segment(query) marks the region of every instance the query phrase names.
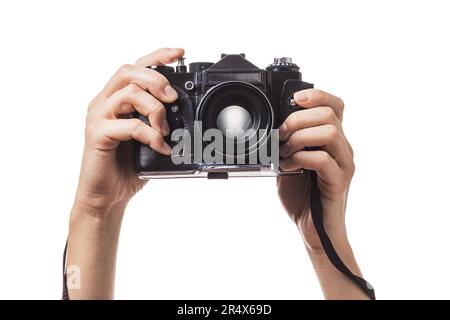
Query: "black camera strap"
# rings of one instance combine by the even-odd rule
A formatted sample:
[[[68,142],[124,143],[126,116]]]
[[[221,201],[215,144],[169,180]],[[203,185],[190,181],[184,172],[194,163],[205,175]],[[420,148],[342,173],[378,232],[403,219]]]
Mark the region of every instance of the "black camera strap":
[[[311,191],[310,198],[311,212],[313,223],[317,232],[323,248],[328,258],[335,268],[344,274],[361,288],[370,298],[372,300],[376,300],[374,289],[371,284],[362,278],[352,273],[340,258],[325,230],[323,219],[323,209],[318,188],[317,173],[314,171],[310,171],[311,183]]]
[[[63,257],[63,285],[62,300],[70,300],[68,292],[67,283],[66,264],[66,260],[68,243],[68,239],[67,238],[66,243],[64,248]]]

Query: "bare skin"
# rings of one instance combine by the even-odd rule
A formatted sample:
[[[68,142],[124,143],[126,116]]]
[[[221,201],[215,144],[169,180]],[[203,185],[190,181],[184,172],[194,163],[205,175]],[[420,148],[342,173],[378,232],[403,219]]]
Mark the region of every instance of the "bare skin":
[[[70,299],[113,299],[116,257],[122,219],[128,202],[146,184],[137,178],[132,166],[130,144],[133,139],[148,145],[158,152],[168,155],[171,150],[163,141],[163,136],[168,134],[168,128],[162,103],[175,101],[178,96],[163,76],[144,67],[151,65],[159,65],[171,63],[184,55],[184,50],[163,48],[138,60],[135,65],[124,65],[117,71],[99,94],[90,103],[86,120],[85,145],[78,186],[70,219],[67,265],[77,265],[81,273],[81,288],[69,288]],[[319,186],[324,209],[324,220],[327,231],[342,259],[355,274],[361,275],[347,238],[345,226],[345,210],[348,191],[354,170],[352,150],[342,131],[343,102],[339,98],[315,89],[295,93],[296,103],[306,108],[291,115],[280,128],[280,137],[285,142],[280,149],[282,168],[286,170],[301,168],[316,170],[319,177]],[[278,178],[278,194],[287,212],[299,228],[322,288],[325,297],[331,299],[367,299],[364,293],[335,269],[326,258],[310,218],[310,210],[307,192],[309,181],[300,177]],[[136,119],[131,119],[129,114],[135,110],[149,118],[151,127]],[[320,146],[320,151],[303,151],[304,146]]]
[[[342,123],[344,104],[341,99],[330,94],[316,89],[311,89],[299,92],[294,95],[295,102],[306,109],[291,114],[280,128],[280,139],[286,142],[280,147],[280,155],[284,158],[280,164],[283,169],[288,170],[303,168],[316,171],[318,175],[318,183],[323,209],[325,228],[342,260],[354,274],[362,276],[353,254],[347,235],[345,225],[345,213],[347,197],[351,180],[355,170],[353,159],[353,151],[343,132]],[[327,299],[367,299],[368,297],[352,282],[332,266],[325,254],[311,219],[311,212],[309,200],[309,192],[310,180],[305,177],[294,176],[278,178],[278,192],[282,203],[288,214],[296,224],[300,231],[322,288],[324,295]],[[320,150],[308,151],[302,150],[306,147],[320,147]]]

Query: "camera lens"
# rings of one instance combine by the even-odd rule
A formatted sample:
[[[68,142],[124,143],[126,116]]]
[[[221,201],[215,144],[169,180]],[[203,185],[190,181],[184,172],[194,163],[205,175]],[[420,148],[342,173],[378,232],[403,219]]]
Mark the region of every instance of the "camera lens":
[[[252,126],[252,118],[249,112],[244,108],[238,105],[232,105],[227,107],[226,107],[219,112],[217,119],[217,127],[222,133],[225,137],[232,139],[234,138],[241,139],[245,136],[248,131]]]
[[[259,146],[266,141],[273,124],[273,112],[269,101],[265,94],[257,87],[249,83],[237,81],[227,81],[219,84],[209,89],[201,101],[197,110],[196,120],[201,122],[202,126],[202,133],[209,129],[217,129],[221,131],[224,138],[224,145],[222,149],[217,151],[225,155],[238,156],[235,154],[231,154],[225,148],[227,141],[233,143],[245,143],[245,155],[257,150]]]

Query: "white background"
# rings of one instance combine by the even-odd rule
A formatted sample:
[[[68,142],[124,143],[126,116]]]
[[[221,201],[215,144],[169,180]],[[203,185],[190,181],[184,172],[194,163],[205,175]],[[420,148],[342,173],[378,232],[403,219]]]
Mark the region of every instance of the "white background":
[[[347,215],[348,232],[358,261],[367,279],[374,284],[379,298],[449,298],[450,270],[449,141],[450,10],[447,1],[153,1],[2,1],[0,5],[0,140],[0,298],[60,299],[62,252],[68,229],[67,223],[76,187],[84,135],[84,117],[89,101],[121,64],[130,63],[159,47],[185,47],[188,61],[217,60],[221,53],[246,53],[249,60],[263,68],[276,56],[292,56],[302,69],[304,79],[343,98],[346,103],[345,130],[355,150],[357,171],[352,184]],[[191,180],[153,181],[130,203],[123,225],[117,267],[116,298],[286,298],[290,299],[323,298],[298,232],[278,203],[274,179],[239,179],[227,181]]]

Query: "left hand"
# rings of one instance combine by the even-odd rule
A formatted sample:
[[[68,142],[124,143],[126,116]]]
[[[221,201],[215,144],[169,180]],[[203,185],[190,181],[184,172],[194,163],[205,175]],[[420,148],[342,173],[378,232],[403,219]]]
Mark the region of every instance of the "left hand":
[[[301,168],[317,171],[318,183],[323,209],[325,228],[332,241],[347,241],[345,226],[345,212],[347,197],[351,180],[355,169],[352,149],[343,132],[342,123],[344,104],[341,99],[328,93],[315,89],[308,89],[297,92],[294,96],[295,103],[305,108],[291,114],[280,127],[280,140],[285,142],[280,147],[280,167],[287,172]],[[289,215],[297,225],[302,234],[307,248],[313,252],[323,254],[323,249],[311,219],[311,212],[309,200],[310,192],[310,182],[308,176],[287,176],[278,178],[278,191],[281,202]],[[304,150],[305,147],[319,147],[318,150]]]

